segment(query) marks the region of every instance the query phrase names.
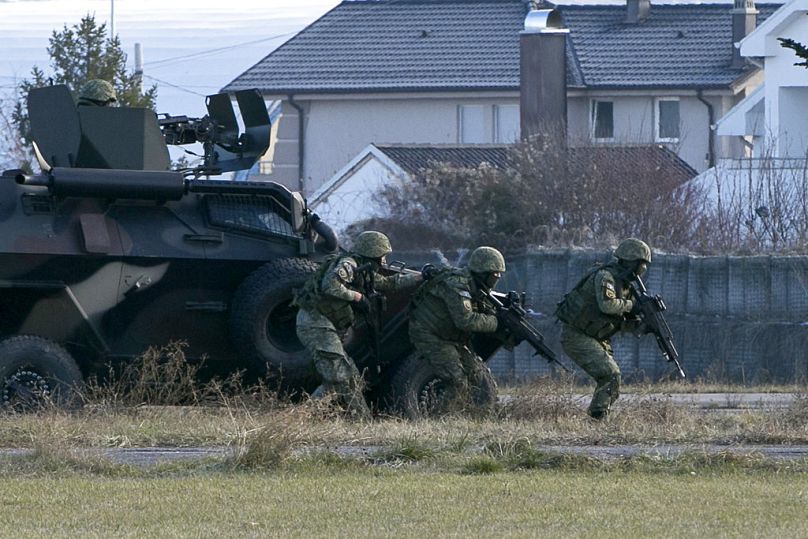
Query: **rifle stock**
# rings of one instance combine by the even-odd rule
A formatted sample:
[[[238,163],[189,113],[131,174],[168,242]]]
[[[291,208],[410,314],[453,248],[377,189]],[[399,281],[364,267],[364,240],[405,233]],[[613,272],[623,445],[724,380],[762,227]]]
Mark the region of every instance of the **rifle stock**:
[[[545,344],[543,335],[531,324],[526,320],[527,312],[522,305],[519,295],[515,292],[511,292],[504,296],[505,301],[500,300],[495,292],[491,291],[485,293],[496,308],[498,313],[498,318],[515,337],[522,341],[528,342],[534,350],[536,355],[540,355],[551,363],[555,363],[566,372],[572,372],[568,367],[559,361],[555,353]]]
[[[667,361],[674,363],[681,378],[686,378],[685,373],[679,361],[679,354],[674,345],[672,332],[662,313],[667,309],[660,295],[650,296],[640,276],[635,276],[631,285],[635,299],[639,302],[640,316],[647,327],[649,332],[654,334],[659,347]]]

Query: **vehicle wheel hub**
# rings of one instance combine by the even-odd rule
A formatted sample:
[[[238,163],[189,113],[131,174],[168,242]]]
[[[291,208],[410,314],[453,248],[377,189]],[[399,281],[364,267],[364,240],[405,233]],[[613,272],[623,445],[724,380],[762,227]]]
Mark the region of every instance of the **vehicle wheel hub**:
[[[37,373],[29,370],[20,370],[5,380],[2,390],[2,404],[4,408],[10,408],[16,410],[30,409],[38,404],[48,400],[50,396],[50,388],[46,379]]]

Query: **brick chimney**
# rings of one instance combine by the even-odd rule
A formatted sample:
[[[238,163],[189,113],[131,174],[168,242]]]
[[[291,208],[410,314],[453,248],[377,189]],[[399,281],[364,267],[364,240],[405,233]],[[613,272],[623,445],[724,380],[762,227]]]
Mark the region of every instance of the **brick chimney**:
[[[525,19],[525,28],[520,34],[520,127],[522,141],[548,130],[560,130],[561,140],[566,142],[567,103],[566,98],[566,40],[569,30],[563,27],[560,12],[554,9],[530,10]]]
[[[625,23],[630,24],[637,24],[645,20],[650,15],[651,4],[650,0],[627,0],[626,6],[627,7]]]
[[[740,53],[739,42],[755,29],[758,11],[755,7],[754,0],[734,0],[734,6],[731,11],[732,17],[732,62],[731,66],[734,68],[741,68],[745,66],[745,60]]]

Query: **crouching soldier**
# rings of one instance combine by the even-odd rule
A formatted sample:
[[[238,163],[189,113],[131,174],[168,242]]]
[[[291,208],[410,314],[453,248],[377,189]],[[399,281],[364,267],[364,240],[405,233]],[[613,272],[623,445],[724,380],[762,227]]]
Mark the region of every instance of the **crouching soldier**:
[[[416,292],[411,302],[409,333],[411,342],[421,357],[428,362],[445,387],[443,403],[474,401],[474,390],[480,388],[487,368],[472,346],[471,338],[474,333],[492,333],[497,331],[498,323],[495,307],[486,301],[484,293],[493,289],[505,268],[504,258],[498,250],[490,247],[478,247],[471,254],[467,268],[446,268],[433,273],[423,270],[426,281]]]
[[[385,262],[385,257],[392,252],[390,241],[384,234],[374,231],[365,231],[358,236],[352,252],[327,258],[296,295],[294,303],[299,309],[296,321],[297,336],[310,354],[319,377],[324,391],[335,394],[339,402],[351,416],[362,419],[370,419],[371,413],[363,394],[363,381],[355,363],[345,352],[342,341],[347,331],[355,323],[355,313],[365,316],[371,309],[365,292],[371,289],[382,292],[417,286],[423,280],[420,274],[396,274],[392,276],[384,276],[377,272]]]

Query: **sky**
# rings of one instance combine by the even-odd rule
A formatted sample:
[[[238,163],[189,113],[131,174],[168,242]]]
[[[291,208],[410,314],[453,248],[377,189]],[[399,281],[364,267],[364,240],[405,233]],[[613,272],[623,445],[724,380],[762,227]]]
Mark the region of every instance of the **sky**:
[[[114,28],[128,57],[129,67],[134,69],[134,43],[140,43],[143,51],[145,85],[158,84],[157,112],[178,115],[200,116],[205,113],[204,96],[214,93],[306,26],[338,4],[340,0],[16,0],[0,0],[0,97],[9,98],[20,80],[28,77],[34,64],[49,72],[48,40],[54,30],[59,31],[78,23],[85,14],[94,14],[96,22],[109,24],[114,6]]]

